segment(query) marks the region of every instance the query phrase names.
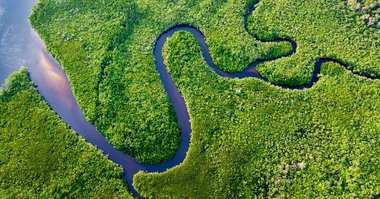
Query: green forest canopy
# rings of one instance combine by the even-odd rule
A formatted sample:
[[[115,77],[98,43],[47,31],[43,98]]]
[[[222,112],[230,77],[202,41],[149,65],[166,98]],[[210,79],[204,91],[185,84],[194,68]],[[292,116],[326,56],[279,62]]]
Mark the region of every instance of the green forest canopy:
[[[90,1],[78,1],[70,0],[64,1],[40,0],[29,20],[46,43],[49,50],[63,66],[70,80],[74,94],[87,118],[116,147],[143,163],[157,163],[170,159],[178,148],[180,139],[179,128],[176,122],[176,117],[156,71],[152,54],[154,42],[160,33],[177,24],[191,24],[203,32],[215,63],[221,69],[231,72],[240,71],[257,59],[272,58],[287,54],[291,49],[290,43],[264,43],[255,39],[252,35],[269,40],[275,37],[294,39],[298,44],[297,52],[293,56],[258,66],[259,72],[273,83],[295,85],[305,84],[310,80],[314,64],[317,58],[324,57],[336,58],[354,68],[358,72],[379,75],[380,57],[377,50],[380,42],[380,35],[374,34],[374,30],[368,29],[346,2],[338,0],[330,1],[300,1],[284,0],[278,1],[264,0],[258,3],[258,7],[249,18],[248,23],[249,34],[244,27],[244,16],[252,5],[258,1],[251,0],[233,0],[223,1],[209,0],[187,1],[104,1],[100,0]]]
[[[336,0],[309,1],[305,0],[261,0],[248,20],[249,33],[244,30],[243,16],[256,1],[214,1],[210,0],[196,1],[61,1],[41,0],[30,18],[33,25],[46,43],[48,48],[63,66],[72,84],[74,93],[86,116],[110,142],[141,162],[156,163],[171,158],[179,145],[179,130],[175,116],[155,69],[152,53],[155,40],[162,32],[176,24],[186,23],[194,26],[203,32],[215,63],[221,69],[231,72],[240,71],[249,63],[257,59],[276,57],[287,54],[291,48],[288,43],[264,43],[254,39],[253,35],[265,40],[276,38],[290,38],[297,42],[297,52],[292,56],[258,66],[259,72],[271,82],[279,84],[302,85],[310,80],[315,61],[322,57],[334,58],[354,68],[355,72],[376,76],[380,75],[379,36],[374,29],[370,29],[346,1]],[[135,185],[142,195],[153,198],[224,198],[249,197],[338,197],[349,198],[358,197],[369,198],[380,194],[378,169],[379,119],[379,81],[361,77],[352,74],[335,63],[325,64],[322,69],[320,80],[313,88],[300,91],[285,90],[256,79],[231,80],[219,77],[208,68],[204,62],[198,44],[189,33],[182,32],[176,34],[165,46],[166,63],[172,73],[175,82],[183,94],[191,116],[192,130],[191,146],[184,164],[161,174],[149,174],[139,173],[135,178]]]
[[[108,198],[132,198],[128,190],[128,186],[121,178],[124,170],[117,166],[93,146],[87,143],[67,126],[42,98],[29,78],[26,69],[22,68],[19,72],[12,74],[6,84],[8,88],[0,91],[0,172],[0,198],[97,198],[101,199]]]
[[[117,148],[122,150],[140,162],[147,163],[157,163],[170,159],[178,149],[180,138],[180,131],[174,112],[156,71],[152,54],[155,41],[159,34],[178,23],[187,23],[195,26],[205,33],[213,57],[216,64],[223,69],[231,71],[240,71],[254,59],[273,57],[286,54],[291,50],[291,45],[287,43],[263,43],[256,40],[243,28],[243,16],[252,4],[252,1],[130,1],[105,1],[101,0],[81,1],[70,0],[66,1],[40,0],[29,20],[45,42],[48,48],[63,67],[71,83],[75,97],[88,120]]]
[[[142,196],[150,198],[255,198],[316,198],[320,197],[333,198],[370,198],[380,193],[380,155],[380,81],[357,76],[335,63],[330,62],[322,66],[320,79],[313,88],[297,91],[284,89],[256,79],[232,80],[220,77],[211,71],[203,60],[200,49],[195,39],[188,32],[180,32],[173,36],[165,47],[166,63],[172,73],[175,83],[183,94],[189,109],[193,129],[190,149],[184,163],[166,172],[146,174],[142,172],[135,175],[134,185]],[[185,56],[188,58],[187,62],[180,58]]]
[[[352,7],[352,8],[360,14],[362,19],[366,22],[368,26],[375,28],[380,28],[380,5],[379,0],[348,0],[348,2]]]

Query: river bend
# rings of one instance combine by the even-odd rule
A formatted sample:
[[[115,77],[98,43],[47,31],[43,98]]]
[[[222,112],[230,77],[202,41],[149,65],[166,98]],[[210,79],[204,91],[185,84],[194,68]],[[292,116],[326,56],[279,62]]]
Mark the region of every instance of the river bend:
[[[184,160],[189,147],[191,131],[191,126],[188,111],[184,100],[178,89],[174,83],[163,62],[162,49],[168,37],[181,30],[191,32],[199,43],[201,47],[204,60],[213,71],[220,76],[228,78],[256,78],[268,83],[268,80],[259,74],[256,69],[257,65],[265,62],[269,62],[276,59],[258,60],[248,65],[242,72],[236,73],[231,73],[225,72],[217,68],[212,61],[208,48],[206,44],[204,35],[194,27],[184,24],[175,26],[162,33],[157,39],[153,53],[155,60],[156,68],[174,109],[181,127],[181,143],[179,149],[170,161],[155,165],[147,165],[138,163],[132,158],[116,149],[97,131],[93,125],[87,122],[74,97],[68,80],[62,68],[54,58],[47,52],[43,43],[28,23],[26,28],[29,33],[22,36],[30,40],[34,43],[29,45],[30,52],[24,60],[36,60],[25,64],[30,72],[31,79],[38,85],[37,89],[55,112],[80,136],[106,154],[108,158],[124,168],[124,173],[123,178],[126,179],[131,190],[136,196],[142,198],[133,187],[133,177],[138,171],[153,172],[162,172],[177,165],[181,164]],[[296,87],[292,87],[285,85],[277,85],[279,87],[298,90],[312,87],[318,80],[318,76],[322,64],[326,62],[333,61],[338,63],[347,69],[349,68],[338,60],[327,58],[321,58],[316,61],[313,72],[312,78],[308,84]],[[297,47],[296,42],[290,39],[283,39],[279,38],[270,42],[289,42],[292,46],[292,51],[284,57],[293,55],[296,51]],[[247,17],[254,11],[255,7],[254,5],[244,17],[244,25],[247,31]],[[22,52],[18,58],[23,57],[26,53]],[[372,79],[379,79],[380,77],[368,77]],[[18,7],[12,4],[11,7]]]

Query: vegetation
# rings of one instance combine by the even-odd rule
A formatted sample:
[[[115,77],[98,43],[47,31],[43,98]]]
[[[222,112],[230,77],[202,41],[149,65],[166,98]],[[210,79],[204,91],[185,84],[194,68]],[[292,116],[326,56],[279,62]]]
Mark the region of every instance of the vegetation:
[[[74,133],[49,107],[36,90],[29,78],[26,69],[22,68],[19,72],[12,74],[6,84],[7,88],[0,91],[0,198],[132,198],[128,191],[128,187],[124,181],[120,179],[124,169],[116,166],[101,153]]]
[[[175,25],[185,23],[195,26],[204,33],[215,64],[223,70],[231,72],[241,71],[250,63],[258,59],[277,57],[287,54],[291,48],[290,43],[264,43],[257,40],[244,29],[244,15],[257,0],[237,0],[219,1],[209,0],[187,1],[108,1],[40,0],[30,18],[31,22],[46,43],[49,50],[63,66],[70,80],[75,95],[88,120],[114,145],[142,163],[156,163],[170,159],[178,148],[179,140],[179,127],[176,123],[176,118],[156,71],[152,54],[155,40],[162,32]],[[253,35],[265,40],[270,40],[276,37],[293,39],[298,43],[297,53],[290,57],[258,66],[258,71],[273,83],[292,85],[302,85],[310,80],[314,63],[318,57],[329,57],[337,59],[349,65],[359,72],[379,75],[380,56],[377,49],[380,44],[380,35],[374,34],[375,30],[367,29],[352,10],[348,8],[347,2],[338,0],[330,1],[326,0],[316,1],[265,0],[258,3],[257,8],[249,18],[248,28]]]
[[[269,198],[314,198],[318,197],[365,198],[377,197],[380,193],[379,154],[380,81],[354,75],[336,63],[323,64],[319,81],[312,88],[299,91],[283,89],[253,78],[237,79],[222,78],[213,73],[203,60],[200,48],[193,36],[186,32],[178,32],[166,43],[164,51],[166,63],[178,88],[183,94],[191,117],[192,133],[190,148],[184,163],[163,173],[138,173],[133,184],[142,195],[151,198]],[[173,156],[179,144],[179,130],[174,113],[156,72],[152,54],[155,40],[162,32],[175,25],[186,23],[196,27],[203,32],[215,63],[221,69],[229,72],[240,71],[255,59],[272,58],[287,54],[291,48],[289,43],[268,43],[259,41],[244,30],[244,15],[256,0],[198,1],[72,1],[40,0],[30,19],[52,53],[63,66],[68,75],[79,103],[88,118],[113,144],[141,162],[154,163],[166,160]],[[272,83],[294,85],[299,85],[309,82],[315,62],[322,57],[334,58],[353,68],[355,73],[376,76],[380,75],[379,36],[374,29],[369,29],[346,1],[336,0],[309,1],[305,0],[262,0],[249,18],[247,26],[250,33],[264,40],[279,38],[293,39],[297,44],[297,51],[294,55],[258,66],[258,71]]]
[[[239,80],[222,78],[211,71],[203,60],[199,45],[189,32],[178,32],[166,43],[164,51],[166,64],[170,69],[175,82],[183,94],[189,110],[192,123],[192,131],[191,146],[184,163],[161,174],[157,173],[146,174],[142,172],[135,175],[134,185],[142,196],[150,198],[256,198],[348,198],[370,198],[380,194],[379,154],[380,128],[380,81],[357,76],[335,63],[329,62],[322,66],[320,79],[312,88],[299,91],[283,89],[257,79],[249,78]]]
[[[348,2],[352,7],[352,8],[360,14],[362,19],[366,22],[368,26],[375,28],[380,28],[380,5],[378,0],[348,0]]]
[[[263,39],[271,39],[275,37],[286,38],[292,38],[298,45],[297,52],[289,58],[258,66],[258,71],[272,82],[280,84],[300,85],[309,82],[315,61],[321,57],[325,57],[334,58],[354,68],[356,72],[366,73],[370,75],[380,75],[380,58],[378,49],[380,45],[380,35],[376,34],[376,30],[368,28],[352,9],[347,5],[346,1],[333,0],[309,1],[280,0],[282,1],[267,0],[258,2],[256,11],[249,17],[248,29],[254,34]]]
[[[148,163],[156,163],[170,159],[178,149],[180,132],[176,117],[156,71],[152,54],[156,38],[164,31],[175,25],[184,23],[193,25],[200,29],[205,35],[215,63],[221,68],[232,72],[242,70],[251,62],[259,58],[277,57],[288,53],[291,49],[291,45],[285,42],[281,43],[263,43],[255,39],[244,29],[244,16],[252,5],[253,0],[245,0],[215,1],[211,0],[195,1],[105,1],[101,0],[81,1],[69,0],[65,1],[47,0],[40,0],[30,18],[31,23],[45,42],[48,49],[63,67],[70,80],[74,94],[81,108],[90,122],[95,124],[97,128],[113,145],[141,162]]]

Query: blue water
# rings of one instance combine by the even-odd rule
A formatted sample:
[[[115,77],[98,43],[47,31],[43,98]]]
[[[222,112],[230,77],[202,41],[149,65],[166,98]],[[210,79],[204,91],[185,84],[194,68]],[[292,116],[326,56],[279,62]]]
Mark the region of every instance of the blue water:
[[[36,66],[37,60],[35,49],[36,44],[32,38],[33,36],[28,20],[28,16],[30,15],[32,7],[38,0],[0,0],[0,84],[3,84],[4,80],[13,72],[19,70],[21,66],[25,66],[31,69]]]

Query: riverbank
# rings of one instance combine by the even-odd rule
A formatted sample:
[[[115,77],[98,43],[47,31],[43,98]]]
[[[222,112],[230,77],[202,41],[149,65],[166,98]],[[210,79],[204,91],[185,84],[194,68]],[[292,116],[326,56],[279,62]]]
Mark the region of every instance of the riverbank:
[[[250,1],[219,3],[215,4],[207,0],[203,4],[189,3],[182,5],[178,2],[173,4],[162,2],[158,2],[146,4],[142,2],[89,2],[63,2],[59,3],[40,1],[31,17],[31,22],[46,44],[48,49],[63,67],[72,85],[74,94],[88,121],[94,124],[99,131],[117,148],[130,155],[139,162],[153,164],[170,160],[175,154],[179,147],[180,139],[180,131],[174,111],[156,70],[152,54],[155,41],[160,34],[169,28],[179,23],[191,24],[199,28],[209,39],[208,43],[213,57],[218,66],[229,71],[238,71],[256,59],[287,54],[291,48],[288,43],[262,43],[256,40],[244,30],[244,16],[252,5]],[[208,18],[200,13],[212,13]],[[273,50],[278,53],[265,54]],[[166,13],[161,10],[167,10],[173,14]],[[219,24],[222,20],[226,24]]]
[[[94,31],[93,36],[102,38],[96,43],[81,36],[82,32],[74,28],[78,16],[98,16],[93,13],[82,14],[80,10],[68,10],[58,5],[45,5],[40,10],[48,10],[49,6],[58,6],[60,15],[52,18],[57,23],[47,24],[42,34],[54,56],[62,63],[68,73],[81,106],[102,105],[104,109],[84,109],[88,119],[95,115],[95,125],[100,129],[107,127],[111,143],[126,141],[122,131],[130,124],[154,131],[154,127],[141,120],[148,109],[153,113],[157,110],[154,105],[162,105],[160,98],[146,97],[149,92],[162,93],[163,89],[158,87],[142,90],[137,85],[149,86],[158,80],[157,73],[152,72],[152,54],[155,37],[178,22],[189,24],[201,30],[205,36],[215,65],[223,71],[235,72],[242,70],[255,59],[276,58],[287,55],[292,56],[257,65],[257,71],[264,76],[259,80],[251,78],[229,80],[216,76],[202,60],[204,55],[192,35],[183,32],[175,34],[164,49],[164,58],[175,84],[184,96],[190,115],[193,135],[189,151],[184,163],[162,174],[137,174],[134,184],[144,196],[157,197],[223,198],[259,196],[289,196],[303,194],[321,194],[321,186],[327,186],[330,194],[350,196],[350,190],[371,187],[366,196],[376,195],[377,180],[367,182],[363,179],[376,178],[376,174],[358,162],[367,161],[373,155],[357,156],[365,149],[374,145],[362,139],[362,135],[376,139],[378,100],[378,82],[353,75],[336,63],[328,63],[315,71],[315,62],[333,60],[344,65],[358,74],[369,77],[378,77],[378,60],[376,56],[377,36],[360,21],[338,1],[334,2],[301,2],[273,1],[268,0],[258,3],[258,9],[249,17],[247,27],[256,37],[249,36],[244,29],[244,16],[249,9],[248,2],[238,9],[228,12],[222,8],[231,8],[231,2],[219,6],[203,4],[203,10],[217,6],[216,12],[208,20],[192,22],[190,18],[183,18],[182,12],[200,17],[199,10],[190,12],[200,5],[189,5],[188,11],[185,5],[131,3],[125,12],[139,15],[141,20],[125,21],[122,14],[106,15],[115,20],[107,23],[105,29],[117,31],[99,35]],[[294,88],[309,82],[317,84],[313,87],[300,91],[292,91],[261,81],[266,80],[276,85],[289,85]],[[119,110],[130,105],[142,110],[139,121],[133,119],[124,124],[129,112],[137,109]],[[163,6],[181,14],[164,16],[154,12]],[[62,27],[67,33],[48,33],[60,22],[69,23]],[[258,41],[255,37],[265,40],[284,37],[283,43],[270,43]],[[239,43],[242,37],[253,44],[248,54],[242,53],[249,42]],[[269,11],[278,12],[283,18],[270,19]],[[211,31],[215,24],[232,31]],[[127,179],[131,177],[138,167],[127,168]],[[317,7],[326,14],[320,16],[311,11]],[[288,43],[291,37],[297,45],[297,51]],[[352,170],[361,170],[363,175],[354,177]],[[239,49],[231,55],[228,49],[235,46]],[[145,170],[154,171],[155,165],[146,170],[147,165],[140,166]],[[67,49],[73,49],[77,56],[73,57]],[[304,191],[306,185],[313,188],[310,192]],[[240,59],[240,55],[257,57]],[[219,24],[226,21],[232,23],[225,26]],[[132,12],[133,8],[139,8],[140,13]],[[150,144],[141,140],[135,144]],[[85,74],[95,79],[84,79]],[[77,85],[84,80],[89,84]],[[326,170],[319,170],[321,165],[325,166]],[[112,124],[109,116],[117,121]],[[92,32],[103,26],[95,26]],[[149,136],[143,130],[141,136]],[[104,4],[92,5],[102,8]],[[134,99],[136,92],[141,96]],[[359,179],[352,184],[352,178]],[[153,106],[145,106],[145,101]],[[322,76],[316,81],[318,73]]]
[[[24,67],[19,72],[13,73],[6,82],[6,89],[0,91],[0,156],[1,162],[0,171],[0,198],[123,198],[132,198],[128,191],[128,185],[120,178],[123,174],[123,169],[117,166],[92,145],[86,142],[68,127],[40,96],[30,79]]]
[[[203,59],[203,54],[198,42],[191,33],[179,31],[165,44],[164,51],[165,63],[171,72],[174,81],[183,95],[189,110],[192,126],[191,145],[184,163],[163,173],[138,173],[134,178],[134,186],[141,195],[150,198],[211,198],[290,197],[298,197],[303,196],[313,198],[320,196],[333,197],[352,197],[356,195],[371,197],[379,193],[380,183],[376,165],[369,162],[380,162],[377,155],[380,149],[376,146],[379,139],[380,81],[353,74],[337,63],[329,62],[322,65],[318,80],[312,88],[300,90],[284,89],[256,78],[232,79],[223,78],[212,71]]]

